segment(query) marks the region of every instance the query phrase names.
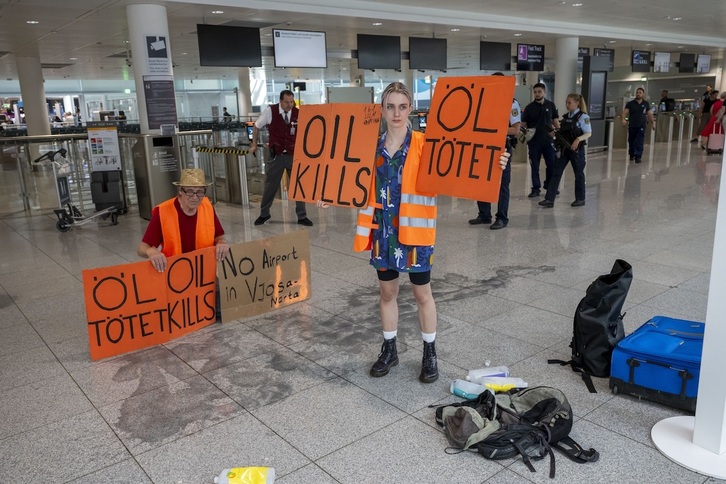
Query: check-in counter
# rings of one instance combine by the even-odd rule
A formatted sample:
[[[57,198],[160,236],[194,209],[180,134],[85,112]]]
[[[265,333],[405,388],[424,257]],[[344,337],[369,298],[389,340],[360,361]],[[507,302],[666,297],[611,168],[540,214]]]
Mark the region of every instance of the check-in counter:
[[[655,138],[657,142],[685,140],[683,141],[690,141],[693,137],[697,137],[698,121],[696,118],[697,113],[689,111],[677,111],[675,112],[661,112],[656,115],[657,122]]]
[[[699,136],[698,127],[699,127],[701,112],[699,111],[683,111],[682,113],[685,119],[684,136],[684,140],[688,141]]]
[[[660,112],[656,114],[656,125],[655,142],[665,142],[673,140],[677,137],[677,125],[679,117],[675,112]]]

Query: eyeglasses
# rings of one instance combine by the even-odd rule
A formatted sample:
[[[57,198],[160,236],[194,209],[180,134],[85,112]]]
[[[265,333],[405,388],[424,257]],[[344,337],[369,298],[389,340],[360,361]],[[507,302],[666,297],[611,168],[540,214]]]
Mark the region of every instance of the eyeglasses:
[[[206,194],[207,190],[206,188],[198,189],[194,189],[180,188],[181,191],[186,194],[189,198],[196,196],[197,198],[201,198]]]

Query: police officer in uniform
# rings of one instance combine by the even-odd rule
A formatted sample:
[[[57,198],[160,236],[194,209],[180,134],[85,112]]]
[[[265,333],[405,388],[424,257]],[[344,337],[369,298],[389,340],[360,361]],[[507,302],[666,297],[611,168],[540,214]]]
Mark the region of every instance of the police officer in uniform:
[[[550,101],[545,99],[546,87],[544,83],[536,83],[533,87],[534,100],[524,108],[521,119],[523,128],[535,129],[534,136],[528,141],[528,148],[531,167],[532,189],[528,197],[532,198],[540,196],[540,158],[544,156],[546,171],[543,185],[545,190],[549,187],[549,180],[553,172],[556,157],[556,153],[551,134],[552,128],[559,129],[559,124],[558,120],[559,116],[556,106]]]
[[[628,128],[628,152],[630,160],[640,164],[643,152],[646,122],[650,120],[652,129],[656,130],[655,118],[653,115],[649,102],[644,99],[644,89],[640,86],[636,91],[635,99],[628,102],[624,107],[622,121],[622,125]]]
[[[508,225],[508,210],[510,195],[510,191],[509,187],[511,178],[511,159],[513,150],[516,145],[521,122],[521,111],[520,106],[517,100],[513,99],[512,107],[510,114],[509,127],[507,131],[507,150],[510,156],[505,169],[503,170],[497,205],[496,219],[490,227],[491,230],[497,230],[502,229]],[[492,219],[491,214],[491,203],[481,201],[477,201],[478,211],[478,217],[469,220],[469,224],[475,225],[491,223]],[[497,72],[492,75],[498,76],[502,76],[505,74]]]
[[[555,134],[555,143],[558,153],[553,176],[550,180],[544,200],[540,201],[539,205],[548,208],[553,207],[559,184],[566,165],[571,163],[575,178],[575,201],[571,202],[571,207],[579,207],[585,205],[586,194],[585,177],[584,171],[586,163],[586,141],[592,134],[590,120],[584,99],[580,94],[572,93],[567,96],[566,101],[567,112],[560,121],[560,129]]]

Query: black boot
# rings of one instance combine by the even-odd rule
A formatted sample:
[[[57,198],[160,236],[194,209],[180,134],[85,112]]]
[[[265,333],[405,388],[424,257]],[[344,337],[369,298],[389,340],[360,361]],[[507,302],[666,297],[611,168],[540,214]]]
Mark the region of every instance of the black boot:
[[[424,383],[432,383],[438,379],[437,357],[436,355],[435,342],[430,343],[424,342],[422,365],[421,374],[420,372],[419,380]]]
[[[381,377],[387,375],[391,367],[398,365],[399,361],[397,354],[396,337],[389,339],[384,339],[378,359],[372,367],[369,374],[374,377]]]

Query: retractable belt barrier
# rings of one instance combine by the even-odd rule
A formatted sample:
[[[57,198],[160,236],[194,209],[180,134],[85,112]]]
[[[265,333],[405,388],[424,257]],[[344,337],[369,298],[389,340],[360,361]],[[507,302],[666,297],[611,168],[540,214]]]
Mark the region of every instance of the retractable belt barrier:
[[[208,153],[231,154],[235,154],[240,156],[248,154],[250,151],[245,149],[231,148],[214,148],[204,147],[198,146],[200,147],[195,147],[195,150],[200,153]]]

